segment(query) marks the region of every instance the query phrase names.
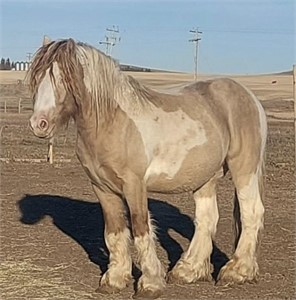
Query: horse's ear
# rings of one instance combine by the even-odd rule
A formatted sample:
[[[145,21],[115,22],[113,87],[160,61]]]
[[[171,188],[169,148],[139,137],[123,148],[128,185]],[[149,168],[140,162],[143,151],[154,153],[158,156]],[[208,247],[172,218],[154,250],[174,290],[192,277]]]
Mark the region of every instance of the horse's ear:
[[[43,40],[43,46],[45,46],[49,44],[50,42],[51,44],[51,39],[46,35],[44,35]]]
[[[70,53],[74,51],[75,51],[76,44],[74,40],[71,38],[69,38],[67,42],[67,49]]]
[[[74,40],[75,39],[69,38],[68,43],[69,46],[73,49],[74,49],[76,44]]]

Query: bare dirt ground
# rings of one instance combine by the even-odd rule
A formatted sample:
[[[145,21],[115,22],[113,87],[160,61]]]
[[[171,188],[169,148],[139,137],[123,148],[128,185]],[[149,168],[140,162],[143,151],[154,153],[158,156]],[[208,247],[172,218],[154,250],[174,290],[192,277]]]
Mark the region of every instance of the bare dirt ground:
[[[133,284],[120,294],[105,296],[95,293],[101,272],[105,270],[108,262],[103,236],[104,227],[101,208],[97,202],[86,177],[75,156],[75,131],[72,123],[67,131],[58,136],[55,147],[55,162],[52,166],[47,163],[37,163],[38,159],[46,157],[47,142],[33,137],[28,128],[29,113],[25,109],[23,114],[11,112],[1,113],[1,205],[1,228],[0,279],[1,299],[131,299],[133,292]],[[269,131],[266,159],[266,171],[265,228],[260,248],[259,263],[261,276],[258,283],[238,286],[216,286],[214,281],[189,285],[168,285],[161,299],[295,299],[295,250],[295,178],[293,109],[292,94],[292,78],[288,75],[270,75],[264,76],[236,78],[253,90],[262,102],[268,115]],[[158,228],[158,241],[157,252],[165,267],[170,268],[188,245],[193,232],[194,203],[188,194],[165,196],[151,193],[149,206]],[[233,189],[229,174],[220,183],[218,193],[220,216],[216,238],[216,248],[212,257],[215,268],[214,278],[219,267],[232,255],[232,199]],[[138,73],[134,75],[141,81],[160,90],[169,90],[177,88],[190,81],[191,77],[185,74],[156,73],[146,74]],[[23,74],[0,73],[0,100],[27,97],[27,90],[23,87],[17,87],[16,78],[23,80]],[[18,159],[32,159],[27,163]]]

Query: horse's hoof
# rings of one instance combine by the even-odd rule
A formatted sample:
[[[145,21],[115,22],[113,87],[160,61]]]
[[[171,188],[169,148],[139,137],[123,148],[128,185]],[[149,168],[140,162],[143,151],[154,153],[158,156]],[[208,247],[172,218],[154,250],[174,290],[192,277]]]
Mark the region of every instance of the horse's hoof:
[[[99,286],[95,291],[100,294],[106,295],[107,294],[112,294],[119,293],[120,291],[120,289],[106,284],[102,284],[104,285]]]
[[[184,282],[184,280],[177,276],[172,272],[169,272],[166,277],[166,279],[167,283],[172,284],[183,284]]]
[[[148,290],[141,290],[136,292],[133,296],[134,299],[154,299],[159,298],[162,294],[162,290],[152,290],[146,289]]]
[[[235,284],[252,283],[256,283],[258,278],[258,268],[257,266],[253,267],[249,267],[235,259],[232,259],[221,269],[218,275],[217,281],[216,285],[231,285]]]

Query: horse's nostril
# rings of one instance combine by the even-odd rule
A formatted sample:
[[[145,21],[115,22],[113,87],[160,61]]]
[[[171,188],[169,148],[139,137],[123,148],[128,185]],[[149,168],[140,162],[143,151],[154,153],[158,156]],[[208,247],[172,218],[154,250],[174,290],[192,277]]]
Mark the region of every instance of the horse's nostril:
[[[39,119],[38,126],[41,130],[46,130],[48,128],[48,124],[47,120],[43,119],[41,119],[40,121]]]

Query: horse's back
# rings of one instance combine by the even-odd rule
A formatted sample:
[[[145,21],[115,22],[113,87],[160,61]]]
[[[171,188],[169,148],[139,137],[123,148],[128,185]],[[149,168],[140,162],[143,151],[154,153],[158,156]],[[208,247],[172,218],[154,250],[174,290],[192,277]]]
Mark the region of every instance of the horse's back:
[[[202,106],[207,110],[208,109],[215,115],[217,114],[227,120],[229,131],[235,131],[235,129],[248,128],[251,130],[256,130],[262,126],[265,121],[265,113],[259,101],[252,92],[238,82],[228,78],[221,78],[210,80],[197,82],[187,86],[182,91],[184,96],[196,98],[197,105]]]

